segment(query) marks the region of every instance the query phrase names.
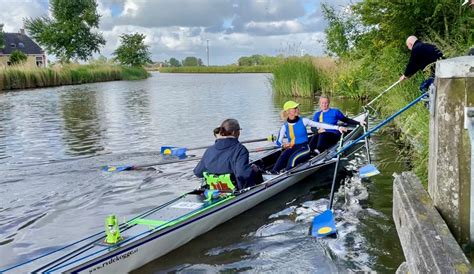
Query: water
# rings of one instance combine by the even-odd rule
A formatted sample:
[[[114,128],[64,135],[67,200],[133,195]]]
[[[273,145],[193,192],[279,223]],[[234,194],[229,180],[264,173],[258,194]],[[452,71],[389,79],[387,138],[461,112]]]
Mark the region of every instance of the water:
[[[287,99],[273,96],[268,83],[269,74],[155,74],[147,80],[134,82],[114,82],[10,92],[0,95],[0,268],[32,258],[103,229],[104,216],[111,213],[117,214],[122,221],[196,187],[201,182],[191,174],[196,161],[160,166],[157,171],[152,170],[112,173],[99,170],[102,165],[145,164],[163,161],[158,152],[162,144],[189,147],[213,144],[212,129],[229,117],[238,119],[243,129],[240,139],[246,140],[265,137],[277,131],[281,125],[279,114],[280,108]],[[405,167],[396,161],[397,149],[390,134],[373,137],[372,158],[383,174],[363,182],[357,177],[347,177],[337,193],[334,206],[339,238],[317,240],[307,235],[313,216],[325,210],[328,201],[329,187],[320,187],[331,182],[332,170],[313,176],[245,213],[231,220],[180,248],[136,271],[136,273],[205,271],[209,272],[230,271],[258,272],[265,271],[315,272],[320,273],[354,271],[368,271],[393,272],[404,259],[391,217],[392,173],[403,171]],[[335,98],[331,104],[352,115],[360,110],[359,103]],[[304,115],[311,115],[317,107],[313,100],[299,100]],[[362,150],[348,166],[348,170],[364,164],[365,155]],[[248,144],[251,149],[268,143]],[[199,156],[203,151],[193,151]]]

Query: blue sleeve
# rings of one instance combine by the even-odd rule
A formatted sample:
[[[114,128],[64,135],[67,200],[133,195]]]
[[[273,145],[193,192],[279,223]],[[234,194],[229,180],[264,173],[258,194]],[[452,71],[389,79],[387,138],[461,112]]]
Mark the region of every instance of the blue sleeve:
[[[345,119],[346,118],[344,114],[338,109],[336,111],[336,119],[337,121],[341,121]]]
[[[194,175],[200,178],[203,178],[203,172],[206,171],[204,160],[205,159],[207,150],[206,151],[200,161],[197,165],[193,170]]]

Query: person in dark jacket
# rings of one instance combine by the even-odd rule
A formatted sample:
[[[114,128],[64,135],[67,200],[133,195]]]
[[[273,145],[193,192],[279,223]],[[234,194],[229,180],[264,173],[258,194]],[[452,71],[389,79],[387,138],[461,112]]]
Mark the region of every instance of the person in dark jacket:
[[[402,81],[406,80],[417,72],[425,69],[429,65],[434,63],[438,60],[443,58],[443,54],[436,46],[431,44],[425,43],[419,40],[414,36],[409,36],[406,41],[406,44],[409,50],[411,50],[411,55],[408,63],[406,67],[405,72],[401,75],[399,80]],[[428,75],[425,80],[421,83],[420,88],[421,92],[426,92],[431,84],[434,82],[435,70],[434,66],[431,66],[428,71]]]
[[[240,126],[237,120],[233,119],[225,119],[219,128],[219,132],[215,134],[217,138],[214,145],[213,145],[206,150],[202,158],[193,171],[196,176],[203,179],[205,172],[216,175],[231,174],[234,186],[239,190],[253,186],[263,181],[261,173],[256,166],[249,164],[249,153],[246,147],[240,143],[238,139],[240,135]]]
[[[330,108],[330,99],[326,96],[320,96],[319,101],[320,110],[314,114],[313,121],[333,125],[337,125],[339,121],[343,122],[350,125],[355,125],[360,124],[363,126],[365,125],[365,121],[358,122],[345,116],[339,109],[335,108]],[[321,128],[310,128],[315,133],[311,139],[309,145],[310,149],[314,154],[318,154],[323,152],[338,142],[340,138],[341,134],[338,130],[327,129]]]

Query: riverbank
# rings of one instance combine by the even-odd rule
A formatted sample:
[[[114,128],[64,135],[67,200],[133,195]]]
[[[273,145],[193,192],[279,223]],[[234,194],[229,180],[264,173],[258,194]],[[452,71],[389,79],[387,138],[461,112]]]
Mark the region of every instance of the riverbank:
[[[158,70],[162,73],[271,73],[273,69],[273,66],[266,65],[254,66],[244,66],[231,65],[227,66],[211,66],[207,67],[205,66],[181,67],[177,67],[145,68],[150,71],[154,71]]]
[[[68,65],[44,68],[25,66],[13,66],[0,68],[0,90],[26,89],[31,88],[48,87],[66,85],[72,85],[88,83],[99,82],[122,80],[133,80],[146,79],[149,75],[145,69],[141,68],[134,68],[115,65],[102,64],[100,65],[83,65],[72,64]]]

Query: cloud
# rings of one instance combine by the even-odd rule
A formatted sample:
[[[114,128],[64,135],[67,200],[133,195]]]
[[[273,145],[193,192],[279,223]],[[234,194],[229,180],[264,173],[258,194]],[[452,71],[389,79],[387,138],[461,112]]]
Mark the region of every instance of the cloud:
[[[234,8],[230,0],[195,1],[185,0],[152,0],[148,1],[142,0],[138,1],[134,0],[127,0],[121,3],[122,7],[122,13],[115,17],[104,17],[102,27],[106,29],[119,25],[130,25],[153,28],[178,26],[185,27],[205,27],[220,26],[225,19],[232,16]],[[103,0],[101,5],[106,9],[111,10],[113,5],[107,1]]]
[[[98,0],[98,10],[101,15],[100,30],[107,42],[100,52],[108,58],[119,45],[120,34],[140,32],[146,35],[146,42],[150,47],[153,60],[157,61],[174,57],[181,60],[188,56],[196,56],[206,62],[206,41],[209,39],[211,65],[234,63],[239,57],[255,54],[275,55],[280,53],[289,54],[298,54],[302,52],[315,55],[322,54],[322,46],[318,41],[324,40],[323,30],[327,24],[321,14],[319,0],[171,0]],[[13,6],[11,0],[0,0],[0,23],[4,22],[6,31],[19,31],[24,17],[36,17],[48,14],[48,0],[17,0]],[[335,0],[327,3],[341,7],[347,6],[348,0]]]
[[[16,1],[6,0],[0,0],[0,24],[4,24],[3,30],[6,32],[18,32],[20,28],[23,28],[23,19],[29,17],[33,18],[46,15],[48,14],[48,6],[47,1],[32,1],[20,0]]]
[[[258,22],[252,21],[245,24],[243,28],[246,32],[250,34],[261,35],[285,35],[291,33],[296,33],[303,32],[304,26],[299,22],[295,20],[290,20],[286,21],[262,22]]]

